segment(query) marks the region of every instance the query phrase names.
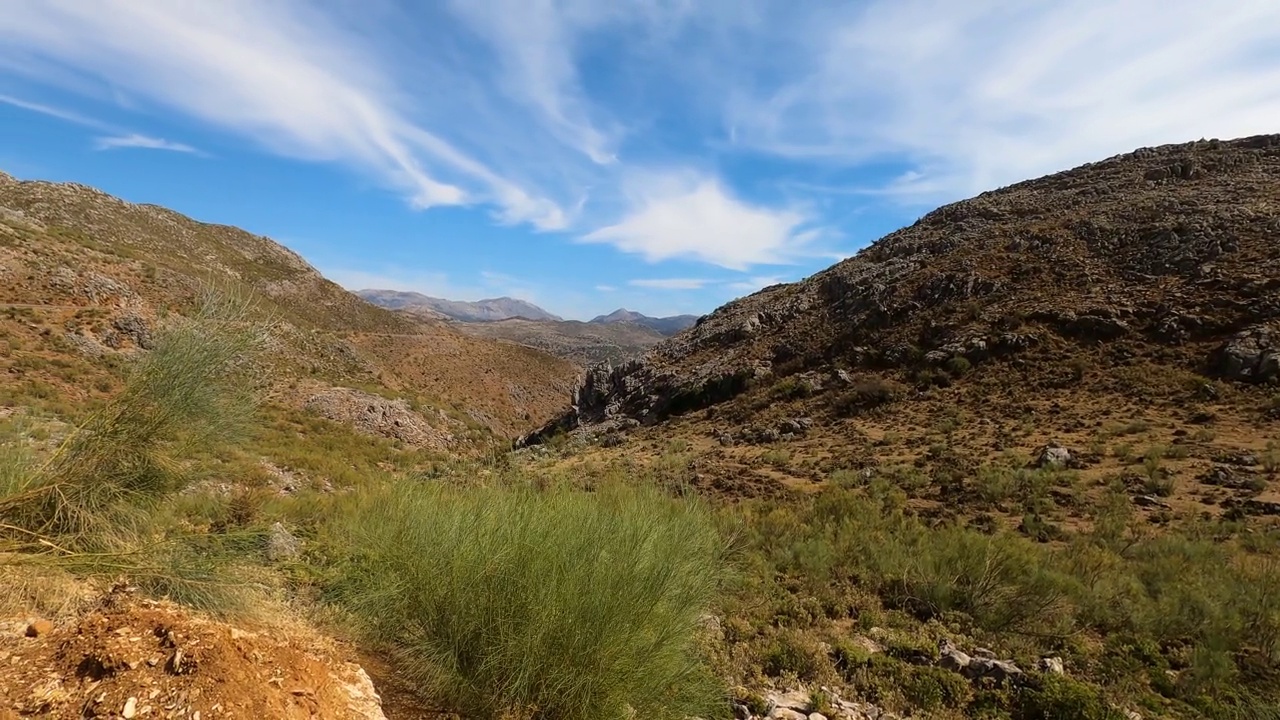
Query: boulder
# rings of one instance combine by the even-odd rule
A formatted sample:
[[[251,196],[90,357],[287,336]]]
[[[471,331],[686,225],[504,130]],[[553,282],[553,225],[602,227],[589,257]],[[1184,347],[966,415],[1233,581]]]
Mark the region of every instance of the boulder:
[[[281,522],[278,521],[271,526],[266,543],[266,554],[268,559],[273,562],[278,562],[296,559],[301,553],[301,541],[288,530]]]
[[[1213,364],[1220,375],[1231,380],[1258,383],[1280,377],[1280,332],[1266,326],[1254,326],[1236,334],[1214,352]]]
[[[1070,467],[1075,459],[1073,453],[1067,448],[1054,443],[1050,443],[1041,448],[1037,454],[1035,465],[1039,468],[1049,468],[1058,469]]]

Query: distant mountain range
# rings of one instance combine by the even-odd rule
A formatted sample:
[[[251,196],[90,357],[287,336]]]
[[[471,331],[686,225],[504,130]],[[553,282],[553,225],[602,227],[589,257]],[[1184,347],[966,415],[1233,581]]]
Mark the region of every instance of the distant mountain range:
[[[663,317],[652,317],[624,309],[618,309],[611,313],[595,317],[589,322],[597,324],[610,324],[627,323],[647,327],[663,335],[671,336],[691,327],[697,322],[698,316],[694,315],[682,315]]]
[[[508,297],[485,299],[473,302],[455,301],[427,296],[420,293],[377,289],[365,289],[355,293],[360,297],[378,306],[430,317],[447,318],[464,322],[489,322],[517,318],[546,321],[562,321],[560,317],[528,302]]]
[[[563,319],[529,302],[508,297],[485,299],[473,302],[448,300],[411,292],[376,289],[358,290],[357,295],[374,304],[388,309],[399,310],[422,316],[466,322],[494,322],[516,318],[538,321],[559,322]],[[624,309],[619,309],[611,313],[591,319],[590,324],[630,324],[644,327],[666,336],[674,335],[694,325],[699,317],[694,315],[683,315],[664,317],[653,317]]]

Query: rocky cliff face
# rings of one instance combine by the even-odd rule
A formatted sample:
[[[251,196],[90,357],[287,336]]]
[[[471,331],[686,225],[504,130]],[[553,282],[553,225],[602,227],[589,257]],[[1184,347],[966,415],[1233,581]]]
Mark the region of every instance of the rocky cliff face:
[[[1020,368],[1056,372],[1086,348],[1110,347],[1106,362],[1123,365],[1139,358],[1251,383],[1274,381],[1280,373],[1280,134],[1227,141],[1213,140],[1143,149],[945,206],[877,242],[854,257],[798,283],[776,286],[723,306],[688,331],[655,347],[638,362],[592,369],[576,392],[572,409],[530,439],[565,428],[645,424],[730,399],[761,379],[805,372],[835,375],[846,369],[903,372],[952,363],[1016,362]]]

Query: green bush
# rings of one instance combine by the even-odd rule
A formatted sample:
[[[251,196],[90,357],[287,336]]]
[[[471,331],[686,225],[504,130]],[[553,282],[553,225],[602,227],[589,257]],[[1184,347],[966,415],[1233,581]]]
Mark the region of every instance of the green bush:
[[[1014,720],[1122,720],[1123,716],[1118,712],[1111,709],[1096,689],[1062,676],[1046,675],[1039,681],[1039,687],[1027,687],[1018,693],[1013,714]]]
[[[675,718],[704,713],[724,698],[698,660],[698,621],[717,589],[722,542],[698,505],[667,499],[655,491],[609,487],[594,493],[488,488],[456,490],[438,484],[394,487],[361,499],[336,519],[334,540],[342,555],[331,595],[400,661],[400,668],[429,692],[468,717],[495,718],[510,714],[565,720],[624,716],[629,706],[639,718]]]

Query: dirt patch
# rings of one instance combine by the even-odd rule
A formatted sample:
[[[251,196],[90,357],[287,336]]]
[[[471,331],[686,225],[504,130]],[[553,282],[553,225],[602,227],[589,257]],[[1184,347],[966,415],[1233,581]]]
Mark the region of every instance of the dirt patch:
[[[329,718],[385,720],[373,684],[360,666],[347,660],[340,649],[320,638],[266,630],[253,632],[197,616],[171,603],[137,598],[124,589],[115,589],[97,605],[75,617],[35,628],[31,621],[0,622],[0,720],[23,717],[69,718],[116,717],[159,718]]]

